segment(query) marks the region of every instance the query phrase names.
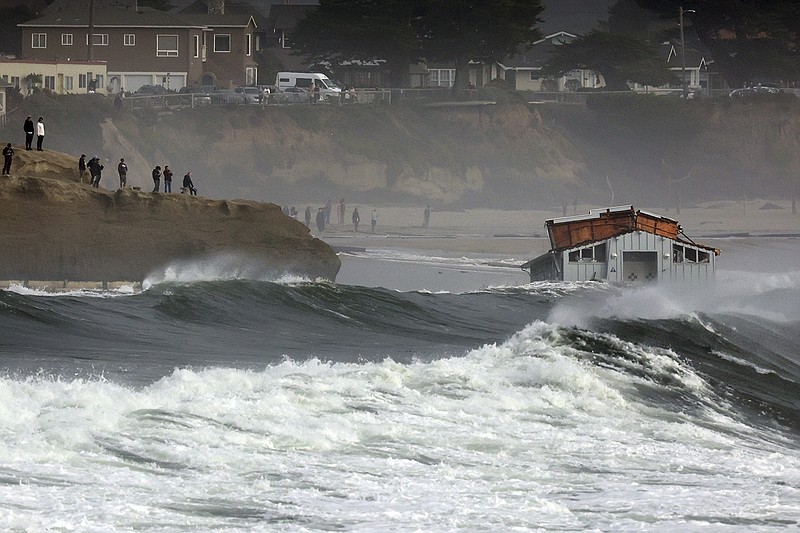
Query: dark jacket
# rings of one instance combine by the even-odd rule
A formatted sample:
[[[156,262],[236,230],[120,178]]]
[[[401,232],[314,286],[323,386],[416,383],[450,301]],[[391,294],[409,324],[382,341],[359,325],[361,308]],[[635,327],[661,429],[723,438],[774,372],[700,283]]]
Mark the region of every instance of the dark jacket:
[[[119,175],[126,175],[128,169],[127,164],[123,163],[125,162],[120,162],[118,165],[118,171]]]
[[[34,124],[32,120],[33,119],[26,119],[24,124],[24,128],[23,128],[25,133],[33,134],[35,131]]]
[[[158,168],[154,168],[152,172],[153,181],[154,180],[160,180],[161,176],[161,172]]]
[[[183,178],[183,183],[182,187],[187,188],[194,188],[191,178],[190,174],[186,174]]]
[[[7,158],[11,158],[13,156],[14,152],[13,148],[9,147],[11,146],[7,146],[5,147],[4,147],[2,152],[3,156]]]
[[[164,178],[164,181],[172,181],[173,172],[171,170],[167,169],[165,169],[163,174]]]
[[[85,171],[87,167],[85,159],[83,156],[79,158],[79,169],[81,172]]]

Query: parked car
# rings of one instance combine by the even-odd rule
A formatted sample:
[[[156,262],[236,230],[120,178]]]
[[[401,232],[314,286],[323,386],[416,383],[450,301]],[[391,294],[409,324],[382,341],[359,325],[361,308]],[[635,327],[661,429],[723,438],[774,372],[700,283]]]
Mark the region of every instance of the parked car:
[[[133,96],[147,96],[162,95],[167,93],[168,91],[164,86],[160,85],[143,85],[133,93]]]
[[[210,93],[212,103],[217,104],[242,104],[242,95],[232,90],[225,90],[221,89]]]
[[[182,98],[182,103],[189,105],[211,105],[211,97],[210,92],[204,91],[202,87],[184,87],[179,90],[179,94],[187,96],[186,98]]]
[[[240,86],[233,91],[241,96],[241,104],[250,105],[263,103],[265,95],[259,87],[253,86]]]
[[[274,96],[278,97],[278,102],[287,103],[306,103],[310,102],[310,97],[308,93],[305,89],[298,87],[288,87],[280,93]]]
[[[732,98],[745,98],[760,95],[775,95],[780,94],[783,92],[781,88],[774,84],[758,84],[752,86],[734,90],[728,96]]]

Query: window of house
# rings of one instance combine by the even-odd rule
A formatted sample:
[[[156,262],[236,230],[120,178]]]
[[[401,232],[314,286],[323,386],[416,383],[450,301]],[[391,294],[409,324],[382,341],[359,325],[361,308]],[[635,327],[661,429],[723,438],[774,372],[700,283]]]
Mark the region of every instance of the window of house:
[[[601,243],[596,245],[586,247],[571,251],[569,254],[569,262],[606,262],[606,243]]]
[[[92,44],[96,46],[108,46],[108,34],[92,34]],[[87,33],[86,40],[88,46],[89,38]]]
[[[214,52],[231,52],[231,38],[230,34],[215,34],[214,37]]]
[[[12,86],[18,89],[20,86],[20,77],[16,76],[12,76],[10,79],[10,82]]]
[[[455,69],[429,69],[430,74],[429,81],[429,86],[452,87],[455,76]]]
[[[45,33],[32,33],[32,48],[46,48],[47,36]]]
[[[54,90],[55,88],[55,76],[44,76],[44,87],[47,89]]]
[[[537,71],[531,71],[530,74],[530,80],[532,81],[536,81],[540,79],[539,72]]]
[[[123,45],[126,46],[135,46],[135,34],[124,34],[123,39]]]
[[[257,68],[253,67],[246,67],[246,76],[245,85],[256,85],[257,81]]]
[[[156,53],[157,57],[178,57],[178,35],[157,35],[157,51]]]
[[[69,33],[66,33],[61,35],[61,45],[64,46],[72,46],[73,44],[73,34]]]
[[[247,34],[246,37],[246,55],[249,56],[252,54],[252,34]]]
[[[282,31],[280,39],[280,44],[281,48],[290,48],[291,46],[288,35],[285,31]]]
[[[64,90],[69,91],[73,90],[74,86],[73,85],[73,77],[71,76],[65,76],[64,79]]]
[[[673,263],[706,263],[710,262],[710,256],[709,252],[703,250],[699,250],[688,246],[684,246],[677,244],[673,244]]]
[[[86,88],[87,86],[87,75],[85,74],[79,74],[79,88]]]
[[[193,55],[194,59],[199,57],[200,49],[200,44],[199,35],[194,35],[193,38]]]
[[[99,88],[104,86],[104,77],[105,76],[97,74],[95,78],[95,88]]]

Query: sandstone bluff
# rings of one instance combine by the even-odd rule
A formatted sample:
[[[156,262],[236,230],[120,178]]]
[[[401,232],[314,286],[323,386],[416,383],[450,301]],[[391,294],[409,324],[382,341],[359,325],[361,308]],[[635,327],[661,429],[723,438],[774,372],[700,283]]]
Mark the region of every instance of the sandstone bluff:
[[[0,280],[42,280],[64,282],[141,282],[149,275],[180,261],[207,261],[222,257],[242,262],[242,270],[261,279],[286,273],[308,277],[335,280],[341,264],[331,247],[311,235],[304,224],[283,214],[278,205],[242,200],[214,200],[178,194],[153,193],[130,189],[115,190],[94,189],[78,180],[77,157],[53,151],[27,151],[16,145],[11,175],[0,178]],[[116,169],[107,163],[101,186],[117,185]]]

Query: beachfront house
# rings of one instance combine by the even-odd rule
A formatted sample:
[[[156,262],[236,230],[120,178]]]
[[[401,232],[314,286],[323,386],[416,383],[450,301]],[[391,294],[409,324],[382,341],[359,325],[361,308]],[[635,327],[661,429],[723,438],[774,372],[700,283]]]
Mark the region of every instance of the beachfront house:
[[[209,13],[203,14],[174,14],[138,7],[136,3],[125,0],[105,1],[98,0],[92,19],[93,28],[91,52],[92,60],[107,63],[107,77],[101,85],[111,94],[122,90],[133,92],[144,85],[161,85],[170,90],[176,90],[189,85],[211,84],[226,88],[255,82],[257,74],[253,43],[254,19],[250,15]],[[55,0],[36,18],[19,25],[22,30],[22,56],[25,60],[69,62],[89,58],[89,9],[86,3],[69,0]]]
[[[605,280],[616,283],[641,283],[662,281],[697,282],[712,279],[715,273],[715,260],[720,250],[699,244],[688,238],[675,220],[659,215],[634,209],[632,205],[591,210],[589,214],[551,219],[545,222],[552,247],[548,252],[522,265],[523,270],[529,271],[531,281],[580,281]]]

